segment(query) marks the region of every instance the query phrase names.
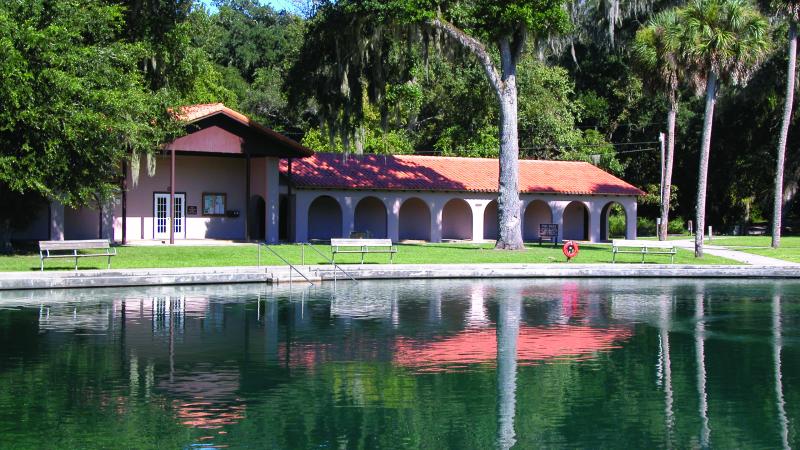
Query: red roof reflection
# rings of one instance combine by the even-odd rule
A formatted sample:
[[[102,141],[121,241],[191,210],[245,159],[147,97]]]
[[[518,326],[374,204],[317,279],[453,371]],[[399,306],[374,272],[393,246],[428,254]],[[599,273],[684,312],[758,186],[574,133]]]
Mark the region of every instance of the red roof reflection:
[[[582,360],[593,357],[596,353],[620,347],[616,343],[630,337],[631,331],[621,328],[595,328],[587,326],[565,325],[558,325],[544,328],[521,327],[517,343],[517,360],[520,365],[530,365],[540,361],[557,359]],[[401,339],[397,342],[395,360],[398,364],[421,371],[452,371],[473,364],[495,364],[497,355],[497,338],[495,329],[475,329],[464,331],[456,335],[437,342],[421,342],[411,339]]]

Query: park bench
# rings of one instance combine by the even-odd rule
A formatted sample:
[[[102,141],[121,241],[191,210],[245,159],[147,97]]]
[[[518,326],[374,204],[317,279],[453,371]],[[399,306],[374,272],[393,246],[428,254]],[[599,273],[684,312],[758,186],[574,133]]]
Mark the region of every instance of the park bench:
[[[553,224],[543,223],[539,225],[539,245],[542,245],[543,240],[551,241],[555,245],[557,245],[558,235],[558,224]]]
[[[676,253],[676,248],[673,242],[665,241],[633,240],[615,239],[612,242],[612,263],[615,263],[615,258],[618,253],[626,253],[641,254],[643,264],[645,260],[645,256],[654,254],[661,255],[671,255],[671,263],[674,263],[674,257]]]
[[[393,263],[393,256],[397,251],[397,247],[393,245],[391,239],[362,239],[358,238],[354,239],[348,238],[333,238],[331,241],[331,250],[334,264],[337,253],[361,253],[361,263],[364,264],[364,255],[370,253],[386,253],[390,254],[390,263]]]
[[[39,245],[41,270],[44,271],[44,260],[50,258],[75,258],[75,270],[78,270],[78,259],[84,257],[108,257],[107,267],[110,269],[111,257],[116,255],[116,249],[111,248],[109,241],[104,239],[96,240],[72,240],[50,241],[39,241]],[[97,252],[94,250],[102,250],[102,252]],[[78,253],[82,251],[85,253]]]

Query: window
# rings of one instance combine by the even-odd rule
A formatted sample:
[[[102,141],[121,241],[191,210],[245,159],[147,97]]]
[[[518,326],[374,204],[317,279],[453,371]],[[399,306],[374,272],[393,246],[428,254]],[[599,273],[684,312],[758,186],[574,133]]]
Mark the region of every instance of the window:
[[[202,197],[203,199],[202,207],[203,209],[202,214],[205,216],[224,216],[226,209],[226,193],[203,193]]]

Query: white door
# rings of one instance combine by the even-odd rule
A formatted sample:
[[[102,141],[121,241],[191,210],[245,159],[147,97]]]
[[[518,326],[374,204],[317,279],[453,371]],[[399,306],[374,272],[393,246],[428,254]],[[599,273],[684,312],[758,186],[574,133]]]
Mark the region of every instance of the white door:
[[[169,215],[170,207],[170,194],[156,193],[154,199],[154,239],[168,239],[170,236],[169,225],[171,216]],[[173,221],[175,238],[185,238],[185,194],[175,194],[174,217]]]

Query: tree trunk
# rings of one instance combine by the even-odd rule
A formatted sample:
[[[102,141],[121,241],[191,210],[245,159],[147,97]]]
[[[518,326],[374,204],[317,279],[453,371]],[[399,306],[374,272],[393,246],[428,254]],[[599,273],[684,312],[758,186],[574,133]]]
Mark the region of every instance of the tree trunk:
[[[717,89],[717,76],[712,69],[708,76],[706,95],[705,113],[702,138],[701,143],[696,211],[695,257],[703,257],[703,245],[705,221],[705,210],[707,186],[707,178],[712,130],[713,117],[716,99]]]
[[[516,83],[516,62],[507,39],[500,42],[502,73],[502,82],[496,92],[500,106],[500,116],[499,133],[500,141],[499,164],[498,230],[498,238],[495,249],[523,250],[524,246],[522,238],[521,223],[521,204],[519,196],[519,153],[518,130],[518,101]]]
[[[524,28],[510,36],[501,37],[497,42],[500,51],[501,69],[499,74],[491,55],[480,41],[440,17],[425,22],[430,26],[443,32],[471,52],[478,59],[497,97],[500,108],[500,122],[499,126],[500,148],[499,161],[498,238],[495,249],[520,250],[524,249],[521,228],[521,203],[519,197],[519,187],[518,176],[519,172],[518,115],[518,103],[516,83],[516,69],[517,63],[523,52],[527,32]]]
[[[797,26],[795,22],[791,20],[789,31],[788,64],[787,73],[785,102],[782,123],[779,137],[778,146],[774,198],[774,205],[772,231],[772,247],[777,249],[780,245],[783,199],[783,183],[784,173],[785,151],[792,112],[794,92],[797,40]]]
[[[677,102],[671,102],[667,118],[667,136],[664,175],[662,190],[661,221],[659,232],[660,240],[667,240],[671,190],[671,180],[673,167],[674,157],[675,127],[677,110]]]

